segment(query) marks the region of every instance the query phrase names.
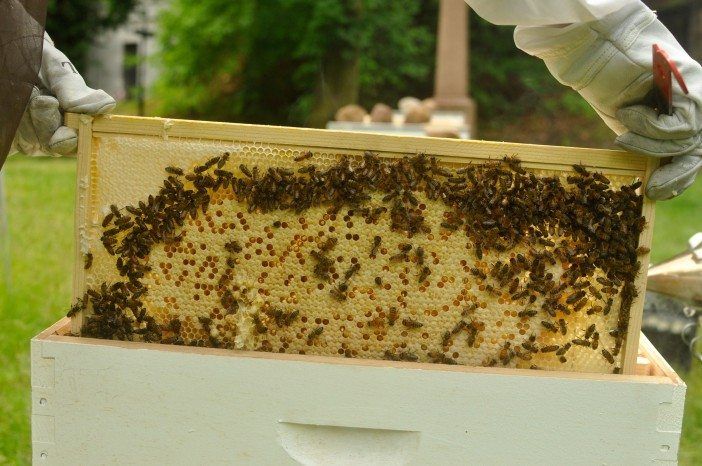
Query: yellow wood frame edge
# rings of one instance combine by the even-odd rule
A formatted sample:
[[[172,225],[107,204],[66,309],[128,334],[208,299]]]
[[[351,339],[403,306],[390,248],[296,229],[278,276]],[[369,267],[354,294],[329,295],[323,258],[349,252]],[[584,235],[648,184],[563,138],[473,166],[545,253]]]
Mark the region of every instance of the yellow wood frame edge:
[[[235,350],[171,345],[78,337],[70,335],[71,323],[70,318],[63,318],[34,337],[32,341],[47,341],[90,346],[104,346],[121,348],[127,350],[148,350],[225,357],[244,357],[254,359],[309,362],[313,363],[368,367],[390,367],[394,368],[493,375],[550,378],[577,380],[596,380],[614,382],[626,382],[680,385],[684,383],[675,372],[645,337],[642,333],[640,353],[648,359],[648,368],[644,368],[631,375],[624,375],[535,370],[508,368],[434,364],[353,358],[341,358],[329,356],[304,355]]]
[[[498,159],[517,152],[524,163],[536,163],[548,166],[556,165],[567,166],[580,163],[593,168],[605,170],[623,170],[624,174],[643,175],[647,167],[646,158],[621,151],[487,141],[464,140],[336,131],[315,129],[171,119],[112,115],[94,117],[92,130],[97,133],[105,133],[232,141],[257,141],[309,147],[331,147],[362,151],[391,152],[413,154],[426,151],[441,157],[453,157],[469,159]],[[66,114],[66,126],[77,128],[84,115]],[[477,152],[477,148],[482,153],[465,157],[465,152]],[[556,152],[558,161],[553,159]]]
[[[483,159],[500,159],[506,155],[517,154],[525,167],[558,170],[565,170],[578,163],[607,174],[638,176],[644,183],[658,166],[659,161],[622,151],[500,142],[418,137],[273,126],[115,115],[91,116],[68,113],[65,117],[65,124],[77,130],[79,135],[75,223],[76,244],[80,246],[80,229],[88,214],[79,196],[85,195],[80,183],[89,184],[89,158],[83,155],[93,153],[92,140],[102,134],[153,136],[168,138],[186,138],[225,141],[249,141],[302,146],[308,148],[341,148],[362,152],[369,149],[380,153],[411,154],[426,152],[450,162],[467,162]],[[640,333],[646,282],[645,266],[650,258],[648,254],[639,258],[644,265],[635,283],[639,293],[631,308],[628,336]],[[634,374],[639,343],[637,338],[628,338],[622,352],[622,373]],[[642,213],[648,222],[640,237],[640,244],[647,247],[651,245],[654,215],[654,202],[645,199]],[[77,298],[84,287],[85,275],[82,265],[82,250],[75,248],[73,299]],[[72,332],[78,334],[83,324],[83,316],[80,312],[73,320]]]

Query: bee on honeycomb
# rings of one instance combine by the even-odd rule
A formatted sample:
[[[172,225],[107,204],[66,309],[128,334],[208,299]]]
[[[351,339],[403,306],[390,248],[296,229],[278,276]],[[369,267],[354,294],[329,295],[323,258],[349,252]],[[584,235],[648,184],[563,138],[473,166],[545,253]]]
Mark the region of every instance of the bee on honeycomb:
[[[577,165],[572,172],[535,173],[524,168],[517,158],[455,167],[423,154],[386,160],[369,151],[361,157],[342,156],[333,164],[316,164],[314,151],[302,151],[286,167],[272,162],[250,165],[245,155],[227,152],[190,167],[166,166],[159,191],[132,205],[111,205],[101,222],[101,242],[106,254],[96,254],[89,272],[106,279],[98,286],[89,287],[68,314],[84,314],[82,336],[261,351],[456,364],[606,372],[618,369],[632,303],[637,293],[633,283],[640,266],[638,238],[646,222],[641,215],[640,182],[617,182]]]

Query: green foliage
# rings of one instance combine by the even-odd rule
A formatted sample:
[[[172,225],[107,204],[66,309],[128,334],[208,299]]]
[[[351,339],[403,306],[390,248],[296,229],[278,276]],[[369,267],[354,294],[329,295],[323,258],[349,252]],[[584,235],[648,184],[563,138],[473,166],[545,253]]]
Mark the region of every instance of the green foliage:
[[[353,92],[351,98],[367,105],[379,100],[394,99],[432,81],[434,39],[432,26],[421,20],[436,4],[425,5],[420,2],[390,2],[379,0],[242,0],[235,2],[227,0],[209,0],[197,2],[175,0],[162,17],[162,52],[159,58],[166,71],[156,89],[167,114],[221,120],[274,123],[304,124],[317,102],[340,95],[339,88],[360,89],[360,94]],[[350,102],[334,102],[339,106]]]
[[[128,15],[135,6],[138,0],[49,0],[47,12],[46,29],[59,49],[64,52],[79,70],[84,69],[85,61],[87,52],[96,35],[105,30],[120,25],[127,19]]]
[[[514,27],[492,25],[476,15],[471,15],[471,64],[472,68],[471,83],[472,96],[476,100],[482,117],[493,118],[502,116],[515,117],[541,111],[553,116],[564,111],[573,115],[585,115],[596,117],[595,113],[586,101],[575,92],[561,85],[550,73],[542,61],[523,52],[514,45],[513,34]]]

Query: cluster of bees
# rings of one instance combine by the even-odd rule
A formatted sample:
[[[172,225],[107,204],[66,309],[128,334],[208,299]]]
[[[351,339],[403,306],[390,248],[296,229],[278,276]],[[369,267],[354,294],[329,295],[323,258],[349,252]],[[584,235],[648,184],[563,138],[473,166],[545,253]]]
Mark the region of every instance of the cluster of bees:
[[[345,157],[324,170],[306,162],[313,156],[308,151],[295,159],[301,168],[271,167],[265,170],[241,164],[232,170],[229,153],[216,156],[188,171],[172,166],[165,169],[167,175],[159,191],[136,205],[112,206],[102,222],[101,244],[114,259],[121,280],[89,290],[70,308],[69,317],[85,310],[83,335],[100,338],[223,347],[233,347],[215,336],[188,341],[181,336],[179,319],[159,323],[147,310],[144,277],[151,272],[150,255],[156,244],[179,245],[185,240],[185,224],[208,212],[214,192],[230,190],[238,202],[246,203],[249,214],[283,211],[299,214],[314,207],[325,206],[332,217],[347,209],[371,224],[388,217],[391,232],[406,238],[389,257],[390,263],[411,263],[416,267],[414,287],[427,287],[433,271],[424,247],[412,244],[414,236],[432,234],[421,199],[440,202],[445,208],[440,230],[463,235],[477,260],[496,253],[499,258],[488,267],[466,264],[465,270],[495,298],[504,294],[511,301],[524,304],[517,317],[534,321],[547,332],[574,337],[559,344],[540,345],[533,333],[521,343],[505,342],[482,365],[510,365],[515,360],[530,361],[535,354],[551,354],[565,364],[569,350],[577,346],[597,351],[613,366],[627,335],[631,305],[637,293],[633,283],[641,265],[637,257],[648,251],[636,246],[646,220],[641,216],[642,196],[637,193],[639,182],[613,189],[608,178],[577,165],[565,181],[557,176],[538,176],[524,169],[516,157],[450,169],[424,154],[391,160],[366,152],[361,161]],[[389,348],[383,353],[386,359],[409,361],[427,360],[444,364],[458,363],[447,350],[459,336],[465,336],[468,349],[476,346],[487,326],[477,315],[478,306],[474,303],[465,305],[458,321],[440,335],[439,341],[422,356],[405,348]],[[311,275],[320,284],[334,283],[328,291],[336,302],[346,302],[363,263],[356,262],[335,274],[333,251],[339,239],[329,236],[310,253]],[[225,268],[216,286],[221,305],[227,314],[241,312],[241,300],[232,290],[232,281],[242,246],[235,240],[225,244]],[[279,328],[290,327],[301,319],[300,311],[268,307],[252,316],[255,333],[264,335],[272,324]],[[617,315],[616,328],[599,329],[592,323],[582,336],[569,335],[566,317],[578,312],[590,315]],[[421,329],[424,323],[409,315],[404,315],[392,305],[382,318],[369,321],[368,326],[400,325],[408,331]],[[375,260],[385,240],[378,235],[371,238],[366,260]],[[305,335],[309,345],[324,335],[325,325],[316,325]],[[199,323],[208,335],[212,333],[213,319],[201,316]],[[605,349],[600,343],[600,332],[607,332],[615,344]],[[373,193],[381,194],[381,206],[370,204]],[[373,278],[376,287],[384,287],[383,276]],[[86,270],[92,266],[93,257],[86,255]],[[564,271],[556,276],[553,266],[562,266]],[[271,226],[281,228],[279,220]],[[257,349],[272,351],[264,345]]]

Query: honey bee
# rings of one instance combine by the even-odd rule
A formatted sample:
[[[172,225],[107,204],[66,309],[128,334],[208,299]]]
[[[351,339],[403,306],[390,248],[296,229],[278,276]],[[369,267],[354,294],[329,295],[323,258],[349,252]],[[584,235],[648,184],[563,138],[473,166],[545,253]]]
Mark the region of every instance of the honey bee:
[[[567,305],[568,304],[573,304],[585,296],[585,292],[581,290],[570,295],[568,297],[566,300]]]
[[[448,347],[451,341],[452,333],[449,331],[445,331],[443,335],[442,336],[442,346],[446,347],[447,345]]]
[[[571,347],[572,346],[570,342],[568,342],[559,349],[556,353],[557,356],[563,356]]]
[[[165,169],[166,172],[177,176],[181,176],[184,174],[183,170],[177,167],[171,166],[167,166]]]
[[[485,280],[487,278],[486,274],[476,267],[472,267],[470,270],[471,274],[481,279],[481,280]]]
[[[562,335],[566,335],[567,331],[567,326],[565,320],[562,318],[561,317],[558,321],[558,322],[560,329]]]
[[[610,180],[603,175],[604,174],[597,172],[593,172],[592,175],[595,180],[600,182],[606,185],[610,185]]]
[[[319,249],[321,253],[327,252],[334,248],[337,244],[339,240],[335,237],[328,237],[319,247]]]
[[[602,356],[611,364],[614,364],[614,359],[613,355],[606,349],[604,347],[601,351]]]
[[[122,216],[122,215],[116,205],[113,204],[109,206],[111,212],[115,218],[121,218]]]
[[[355,263],[345,272],[344,276],[344,280],[348,281],[351,277],[352,278],[355,273],[357,273],[360,268],[361,267],[359,263]]]
[[[345,301],[347,298],[346,292],[342,290],[341,285],[339,287],[331,288],[330,293],[334,299],[341,302],[341,301]]]
[[[111,223],[114,217],[114,213],[110,212],[105,217],[102,222],[102,227],[105,228]]]
[[[539,238],[538,240],[540,244],[544,245],[545,246],[551,247],[555,246],[555,243],[553,241],[545,239],[546,238]]]
[[[181,322],[178,318],[174,318],[169,321],[168,328],[168,330],[172,331],[174,333],[179,334],[182,326]]]
[[[418,279],[419,283],[423,283],[428,277],[431,273],[431,269],[427,266],[423,266],[421,270]]]
[[[592,336],[592,348],[596,350],[598,348],[599,342],[599,334],[598,332],[594,332],[594,333]]]
[[[591,285],[590,284],[591,282],[587,280],[581,282],[575,283],[571,286],[576,289],[582,289],[586,288]],[[577,297],[576,300],[578,299]]]
[[[478,307],[479,306],[475,303],[471,303],[468,305],[464,306],[463,310],[461,315],[464,317],[470,314],[474,313],[474,312]]]
[[[71,306],[67,314],[66,315],[68,318],[72,317],[86,308],[86,302],[87,301],[82,298],[78,298],[75,303]]]
[[[504,157],[503,159],[504,163],[508,165],[510,169],[520,175],[522,175],[526,174],[526,172],[521,166],[521,161],[515,157],[513,156],[511,157]]]
[[[376,235],[373,240],[373,244],[371,248],[370,255],[368,255],[372,258],[375,257],[378,249],[381,243],[382,239],[381,237]]]
[[[234,240],[234,241],[227,242],[224,246],[226,251],[232,253],[240,253],[243,249],[241,245],[238,241]]]
[[[310,342],[314,341],[317,338],[322,334],[324,330],[324,326],[319,326],[310,332],[307,337],[307,341]]]
[[[397,308],[397,307],[392,306],[394,307],[390,307],[388,315],[388,322],[390,326],[393,326],[399,317],[399,312]]]
[[[592,336],[596,329],[596,324],[592,323],[587,329],[584,337],[586,340],[588,339]]]
[[[518,312],[518,317],[522,318],[526,317],[528,318],[533,317],[537,315],[537,311],[535,310],[525,310]]]
[[[406,327],[414,329],[422,327],[424,324],[418,321],[411,318],[405,318],[402,320],[402,324]]]
[[[609,298],[604,308],[603,313],[605,316],[609,314],[610,313],[613,302],[613,298]]]
[[[560,349],[559,345],[548,345],[550,346],[546,346],[542,347],[540,351],[543,353],[554,352]]]
[[[452,336],[453,335],[457,334],[465,328],[468,328],[469,325],[464,320],[460,320],[454,327],[451,331]]]
[[[374,280],[375,284],[378,286],[382,286],[382,281],[381,277],[377,276],[376,276]]]
[[[426,354],[431,358],[431,363],[454,365],[459,364],[456,360],[447,356],[443,353],[438,351],[433,351]]]
[[[579,346],[590,347],[591,345],[590,341],[583,339],[582,339],[577,338],[572,340],[572,343]]]
[[[417,257],[417,264],[421,266],[424,265],[424,250],[422,247],[418,247],[415,252]]]
[[[602,296],[600,292],[593,286],[589,286],[589,289],[590,293],[598,299],[602,299]]]
[[[612,354],[615,356],[619,354],[623,341],[621,337],[618,337],[615,341],[615,346],[612,351]]]
[[[538,349],[535,345],[533,341],[526,341],[521,344],[523,348],[533,353],[537,353],[539,351]]]
[[[644,246],[642,246],[636,249],[636,255],[639,256],[645,255],[649,253],[650,251],[650,249]]]
[[[254,177],[251,171],[244,164],[240,164],[239,168],[242,173],[247,177],[251,179],[255,178]]]
[[[222,169],[228,160],[230,156],[230,152],[224,152],[220,157],[217,163],[217,167],[218,169]]]
[[[253,314],[253,318],[255,329],[258,334],[263,334],[267,333],[268,329],[266,325],[264,325],[260,318],[261,317],[257,314]]]
[[[559,330],[558,329],[553,323],[546,321],[541,321],[541,325],[545,328],[549,330],[554,333],[558,333]]]
[[[386,350],[384,353],[384,358],[388,360],[395,361],[399,361],[400,359],[400,357],[391,351],[390,350]]]
[[[515,351],[511,347],[510,342],[506,342],[502,348],[499,353],[499,358],[503,365],[504,366],[510,363],[515,356],[516,355]]]
[[[84,270],[87,270],[91,268],[93,261],[93,254],[89,252],[86,255],[85,253],[84,262]]]
[[[299,310],[295,310],[287,314],[284,318],[284,325],[288,326],[292,324],[299,314]]]
[[[313,153],[311,151],[307,151],[294,158],[295,163],[296,162],[300,162],[309,159],[313,156]]]
[[[481,243],[476,243],[475,246],[476,251],[476,255],[478,259],[482,260],[483,256],[483,252]]]
[[[611,286],[614,284],[611,281],[603,277],[597,277],[596,280],[597,281],[604,286]]]
[[[587,303],[587,299],[586,298],[582,298],[578,303],[577,302],[573,308],[573,311],[577,312],[581,310]]]
[[[587,176],[590,174],[589,173],[586,168],[582,165],[578,164],[574,164],[573,167],[576,172],[577,173],[582,176]]]
[[[441,222],[440,226],[445,229],[454,231],[458,229],[459,227],[460,226],[454,223],[445,222]]]
[[[399,353],[399,359],[402,361],[416,362],[419,359],[417,355],[411,352],[407,351],[403,351]]]

